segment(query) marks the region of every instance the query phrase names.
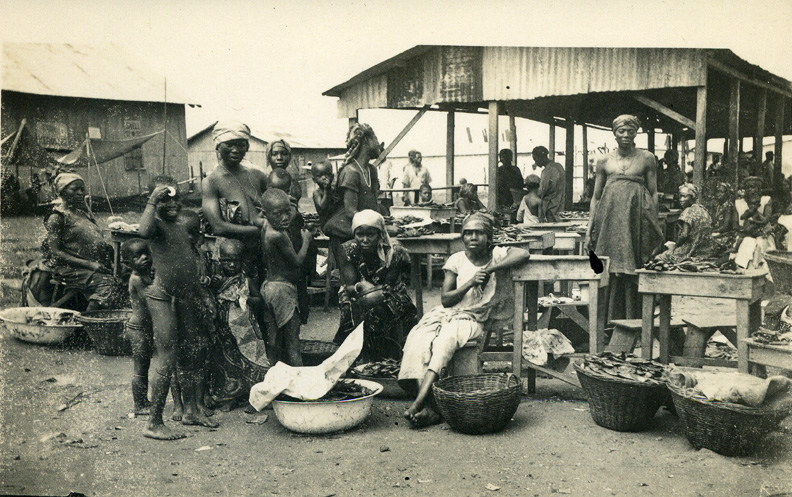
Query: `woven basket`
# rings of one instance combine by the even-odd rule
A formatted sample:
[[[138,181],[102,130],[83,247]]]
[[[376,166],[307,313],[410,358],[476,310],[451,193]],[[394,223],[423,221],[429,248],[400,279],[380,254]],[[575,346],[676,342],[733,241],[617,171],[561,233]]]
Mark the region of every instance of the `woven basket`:
[[[131,310],[127,309],[115,309],[113,310],[101,310],[85,312],[76,318],[83,324],[83,329],[87,333],[99,354],[112,356],[121,355],[127,355],[131,353],[131,345],[124,335],[124,324],[130,318]]]
[[[499,431],[511,420],[520,403],[520,382],[516,375],[503,373],[486,373],[474,375],[453,376],[442,379],[433,385],[433,394],[442,418],[456,431],[471,434],[481,434]]]
[[[581,366],[581,362],[575,362],[574,367],[581,384],[588,398],[591,415],[596,424],[615,431],[630,432],[641,431],[647,428],[658,410],[668,399],[668,390],[665,385],[649,384],[623,379],[615,379],[604,378],[586,373]]]
[[[777,427],[782,415],[778,412],[767,409],[751,407],[727,402],[710,401],[702,397],[691,396],[683,390],[669,385],[674,405],[684,426],[686,437],[695,448],[705,448],[726,456],[745,456],[751,454],[766,435]]]
[[[332,342],[327,342],[315,340],[300,340],[301,354],[304,366],[315,366],[320,364],[326,359],[336,352],[339,346]]]
[[[773,250],[765,253],[764,257],[776,288],[776,292],[781,293],[788,294],[792,293],[792,252],[784,251],[779,251]]]

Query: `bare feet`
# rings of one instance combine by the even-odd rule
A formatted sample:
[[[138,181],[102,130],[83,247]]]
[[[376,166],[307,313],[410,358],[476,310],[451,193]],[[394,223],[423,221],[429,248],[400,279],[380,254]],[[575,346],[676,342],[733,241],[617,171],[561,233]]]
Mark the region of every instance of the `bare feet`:
[[[182,419],[182,425],[195,425],[202,426],[210,428],[215,428],[219,426],[219,423],[210,419],[201,413],[185,413]]]
[[[150,413],[150,402],[148,405],[142,406],[135,406],[135,407],[133,412],[135,417],[142,416],[148,416]]]
[[[176,440],[180,439],[185,438],[186,435],[182,433],[172,431],[164,425],[155,425],[153,426],[149,425],[143,433],[143,436],[149,438],[157,440]]]
[[[258,412],[255,407],[254,407],[249,403],[248,403],[244,410],[244,413],[249,414],[254,414]]]
[[[441,416],[431,408],[426,407],[420,411],[413,414],[409,408],[404,414],[405,418],[410,422],[412,428],[422,428],[436,424],[441,423]]]
[[[206,416],[208,417],[213,416],[215,415],[215,411],[205,405],[200,405],[199,403],[198,407],[201,412]]]
[[[183,407],[179,406],[175,406],[174,409],[173,414],[171,419],[174,421],[181,421],[183,417]]]

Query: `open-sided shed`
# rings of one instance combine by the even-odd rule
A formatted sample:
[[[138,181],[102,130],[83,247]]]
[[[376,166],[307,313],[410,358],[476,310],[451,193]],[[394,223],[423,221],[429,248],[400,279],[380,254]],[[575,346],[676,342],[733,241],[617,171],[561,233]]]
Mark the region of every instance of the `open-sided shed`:
[[[549,146],[551,153],[555,148],[555,126],[566,127],[566,202],[571,204],[575,125],[582,125],[585,148],[587,127],[609,128],[614,117],[625,112],[641,117],[648,140],[650,150],[654,150],[654,134],[658,131],[672,134],[674,144],[682,140],[696,139],[694,181],[700,184],[704,175],[707,138],[725,138],[728,142],[728,160],[736,161],[742,138],[753,137],[755,150],[761,150],[763,136],[776,136],[775,166],[780,172],[782,156],[782,135],[792,132],[792,83],[742,59],[727,49],[671,48],[615,48],[446,46],[420,45],[382,62],[323,93],[338,98],[338,115],[356,123],[358,110],[374,108],[413,109],[420,111],[397,138],[401,138],[427,110],[447,111],[447,184],[453,184],[454,112],[480,112],[485,109],[489,116],[489,179],[491,187],[496,184],[498,141],[498,115],[508,115],[513,138],[516,116],[550,124]],[[490,188],[489,207],[497,206],[496,189]],[[516,157],[516,139],[510,142]]]

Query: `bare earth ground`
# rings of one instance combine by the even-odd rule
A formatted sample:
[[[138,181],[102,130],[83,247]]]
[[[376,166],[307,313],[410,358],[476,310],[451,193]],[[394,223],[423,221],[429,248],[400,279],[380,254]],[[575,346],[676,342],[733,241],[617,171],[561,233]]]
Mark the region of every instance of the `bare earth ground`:
[[[175,495],[304,495],[308,496],[387,495],[582,495],[770,496],[792,491],[792,418],[784,422],[781,431],[772,433],[753,457],[727,458],[706,450],[694,450],[681,432],[679,420],[662,408],[649,432],[617,433],[594,425],[583,392],[556,380],[538,379],[538,393],[524,398],[512,422],[499,434],[475,436],[454,433],[444,424],[417,431],[409,429],[401,416],[408,402],[377,399],[370,418],[361,426],[349,432],[326,436],[303,436],[290,433],[281,426],[270,409],[253,417],[238,410],[217,414],[219,429],[184,427],[189,437],[176,442],[158,442],[141,437],[146,418],[128,418],[132,402],[128,384],[132,366],[130,357],[107,357],[90,350],[37,346],[17,341],[2,329],[0,339],[0,494],[65,495],[72,491],[93,495]],[[735,311],[722,300],[676,299],[674,316],[718,316]],[[315,307],[302,338],[329,340],[336,329],[338,314]],[[3,219],[3,275],[7,278],[31,247],[23,242],[8,243],[9,223]],[[61,412],[58,408],[81,393],[80,401]],[[439,301],[437,290],[427,295],[427,308]],[[17,297],[11,290],[1,297],[5,307]],[[29,225],[22,238],[30,238]]]

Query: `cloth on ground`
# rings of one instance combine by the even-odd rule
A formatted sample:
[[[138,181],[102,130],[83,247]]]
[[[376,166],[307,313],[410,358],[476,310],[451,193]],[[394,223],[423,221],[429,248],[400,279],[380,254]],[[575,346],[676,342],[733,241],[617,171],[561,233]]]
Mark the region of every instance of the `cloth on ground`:
[[[543,329],[534,331],[530,330],[523,331],[523,341],[522,352],[523,358],[532,363],[541,366],[549,365],[553,369],[559,368],[564,369],[568,363],[568,357],[566,361],[558,362],[556,361],[566,354],[571,354],[575,352],[574,348],[569,340],[562,333],[555,329]]]
[[[361,324],[351,333],[334,354],[318,366],[308,367],[293,367],[281,362],[270,368],[263,381],[254,385],[250,391],[249,401],[252,406],[260,411],[268,405],[281,393],[303,400],[312,400],[320,398],[328,392],[349,368],[359,355],[363,345],[363,328]]]
[[[671,385],[682,388],[691,389],[710,400],[722,401],[754,407],[763,407],[786,410],[792,413],[792,380],[783,376],[772,376],[766,379],[759,378],[748,374],[732,372],[684,371],[672,368],[666,373]]]

